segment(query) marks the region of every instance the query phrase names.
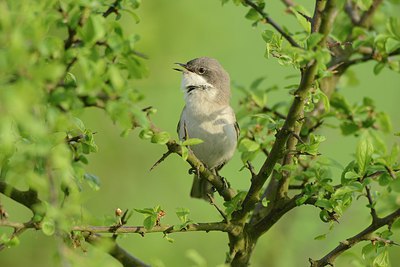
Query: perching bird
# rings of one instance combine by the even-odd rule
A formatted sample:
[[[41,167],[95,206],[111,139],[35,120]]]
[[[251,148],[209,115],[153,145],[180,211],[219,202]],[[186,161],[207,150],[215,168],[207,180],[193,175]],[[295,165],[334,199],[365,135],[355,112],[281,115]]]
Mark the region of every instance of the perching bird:
[[[174,69],[183,72],[182,87],[186,104],[182,112],[178,125],[178,132],[180,140],[191,138],[199,138],[204,142],[190,147],[196,157],[208,168],[216,174],[233,155],[237,145],[239,130],[233,109],[230,106],[230,78],[228,74],[216,59],[206,57],[202,57],[191,60],[185,64],[177,63],[184,69]],[[206,180],[195,174],[190,197],[208,199],[207,194],[212,194],[213,190],[212,185]]]

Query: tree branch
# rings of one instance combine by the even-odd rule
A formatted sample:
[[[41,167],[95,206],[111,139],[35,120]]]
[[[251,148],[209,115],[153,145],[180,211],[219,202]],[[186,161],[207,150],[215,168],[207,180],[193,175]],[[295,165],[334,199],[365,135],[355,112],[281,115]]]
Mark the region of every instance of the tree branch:
[[[369,9],[363,13],[360,19],[357,24],[358,26],[365,27],[369,27],[371,22],[371,20],[374,14],[380,5],[383,1],[384,0],[374,0],[371,5]]]
[[[194,169],[198,170],[202,178],[203,178],[210,182],[220,195],[227,201],[231,200],[236,194],[235,190],[226,186],[226,183],[220,176],[216,175],[211,171],[190,151],[186,160]],[[182,147],[173,140],[169,140],[166,144],[170,152],[175,153],[182,156]],[[152,131],[158,131],[154,126]]]
[[[378,229],[386,225],[391,225],[396,219],[400,217],[400,209],[397,210],[383,218],[379,218],[369,226],[354,236],[343,241],[335,248],[322,258],[318,260],[314,260],[310,259],[311,267],[320,267],[329,265],[333,266],[333,263],[336,258],[345,251],[349,249],[359,242],[367,240],[372,240],[371,234]]]
[[[374,203],[372,198],[369,186],[367,185],[365,188],[366,192],[366,196],[368,200],[370,210],[371,218],[372,216],[372,221],[373,223],[377,221],[378,219],[378,217],[376,211],[374,207]]]
[[[116,228],[113,226],[73,226],[72,231],[88,232],[94,234],[104,233],[125,234],[139,234],[143,236],[148,233],[163,233],[170,234],[168,233],[189,232],[201,231],[206,232],[214,231],[229,232],[235,232],[236,228],[234,225],[223,222],[215,222],[211,223],[194,223],[186,225],[184,228],[176,228],[174,225],[170,226],[167,225],[163,226],[155,226],[151,229],[147,229],[143,226],[128,226],[124,225],[120,227]]]
[[[4,194],[4,195],[9,197],[15,201],[23,205],[34,212],[34,211],[43,214],[42,207],[44,210],[44,203],[38,198],[38,194],[35,190],[31,189],[25,191],[21,191],[15,188],[4,181],[0,181],[0,193]],[[36,208],[40,207],[40,209]]]
[[[264,12],[264,10],[255,3],[250,0],[244,0],[244,3],[248,5],[260,14],[266,22],[267,23],[269,24],[285,38],[292,46],[300,48],[302,47],[288,34],[269,16]]]

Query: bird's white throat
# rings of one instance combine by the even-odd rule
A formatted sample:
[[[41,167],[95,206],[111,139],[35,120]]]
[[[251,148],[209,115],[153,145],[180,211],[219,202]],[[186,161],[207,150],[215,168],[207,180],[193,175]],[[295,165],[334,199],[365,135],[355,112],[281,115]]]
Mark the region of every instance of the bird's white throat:
[[[203,114],[211,112],[217,108],[221,108],[215,102],[217,98],[218,89],[211,84],[207,82],[205,78],[193,72],[184,72],[181,87],[185,95],[185,100],[187,108],[191,110],[196,113]],[[193,90],[188,90],[189,86],[200,87]]]

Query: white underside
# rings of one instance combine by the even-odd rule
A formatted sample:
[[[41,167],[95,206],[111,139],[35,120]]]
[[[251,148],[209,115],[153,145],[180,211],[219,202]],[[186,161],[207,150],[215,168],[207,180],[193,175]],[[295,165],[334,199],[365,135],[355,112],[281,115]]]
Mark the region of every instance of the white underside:
[[[194,73],[189,72],[184,74],[182,84],[182,88],[185,93],[186,106],[182,113],[179,131],[179,138],[182,140],[185,136],[184,125],[188,134],[187,138],[198,138],[203,140],[203,143],[191,147],[194,154],[205,164],[211,169],[219,166],[230,160],[234,153],[237,143],[237,134],[235,128],[236,119],[232,108],[228,105],[220,105],[214,101],[218,90],[208,83],[200,76]],[[189,94],[186,90],[186,86],[198,86],[203,85],[208,89],[198,89],[192,90]]]

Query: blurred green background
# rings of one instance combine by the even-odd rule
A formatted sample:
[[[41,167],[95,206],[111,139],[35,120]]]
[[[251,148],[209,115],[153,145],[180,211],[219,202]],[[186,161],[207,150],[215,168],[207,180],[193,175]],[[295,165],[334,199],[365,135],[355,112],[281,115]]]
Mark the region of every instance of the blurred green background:
[[[265,86],[278,85],[280,89],[269,96],[270,105],[290,97],[284,86],[298,82],[297,78],[285,79],[289,75],[298,73],[293,69],[279,65],[275,59],[263,58],[265,46],[260,34],[265,29],[271,29],[268,25],[251,26],[251,22],[245,19],[246,9],[229,4],[222,6],[219,0],[160,0],[143,2],[138,14],[142,20],[137,25],[128,16],[122,17],[127,31],[137,33],[141,38],[137,45],[137,50],[149,56],[148,64],[150,75],[135,85],[146,97],[142,105],[155,107],[159,112],[153,116],[154,124],[175,135],[177,121],[184,103],[180,85],[180,74],[172,70],[174,62],[185,62],[199,56],[216,57],[230,74],[233,83],[247,86],[256,78],[266,76]],[[102,185],[99,191],[85,190],[85,203],[83,208],[98,217],[113,216],[115,208],[127,209],[153,207],[160,204],[166,215],[161,223],[172,224],[179,222],[174,212],[176,207],[185,207],[191,210],[190,218],[196,222],[204,222],[220,220],[218,212],[206,202],[189,198],[192,177],[187,173],[188,165],[174,154],[150,173],[149,168],[165,152],[165,148],[139,139],[137,130],[124,138],[120,137],[120,131],[101,110],[87,109],[81,115],[86,126],[97,133],[95,137],[100,151],[90,157],[89,172],[99,175]],[[328,232],[329,225],[320,221],[317,208],[303,207],[294,210],[288,214],[264,236],[260,239],[251,262],[254,267],[263,266],[308,266],[308,258],[319,258],[344,239],[364,228],[369,222],[369,211],[365,208],[366,200],[361,198],[343,217],[326,239],[321,241],[314,240],[315,236]],[[134,235],[123,236],[119,243],[130,252],[144,261],[155,266],[216,266],[224,262],[228,244],[227,235],[220,233],[179,233],[171,235],[175,243],[169,243],[162,234]],[[400,93],[400,75],[385,69],[378,77],[373,74],[373,64],[369,63],[351,68],[359,81],[355,84],[342,83],[341,92],[352,102],[361,101],[365,95],[374,99],[378,110],[386,111],[392,117],[394,132],[400,131],[399,109]],[[0,252],[0,266],[56,266],[56,242],[40,233],[30,231],[21,236],[21,246]],[[344,166],[350,161],[357,140],[353,137],[342,137],[336,128],[323,131],[328,140],[321,145],[321,153],[328,158],[333,158]],[[232,186],[243,190],[249,186],[249,175],[245,171],[239,172],[241,165],[239,153],[222,171],[222,175],[228,178]],[[300,30],[292,16],[286,14],[280,1],[267,1],[268,12],[276,21],[292,30]],[[99,266],[119,266],[112,258],[85,244],[89,254],[96,253]],[[9,209],[13,206],[13,219],[28,218],[29,213],[2,196],[3,205]],[[348,255],[353,254],[360,258],[361,244],[341,257],[335,266],[357,266]],[[400,266],[400,255],[397,248],[391,248],[392,266]],[[232,86],[232,106],[237,108],[241,93]],[[140,225],[143,219],[142,215],[135,213],[129,224]],[[313,1],[298,1],[311,11]],[[388,144],[395,142],[395,136],[386,136]],[[89,221],[89,216],[82,212],[82,222]],[[76,262],[76,266],[85,266],[85,256],[81,261]],[[258,158],[254,164],[260,166],[263,158]],[[394,13],[400,14],[398,6]]]

